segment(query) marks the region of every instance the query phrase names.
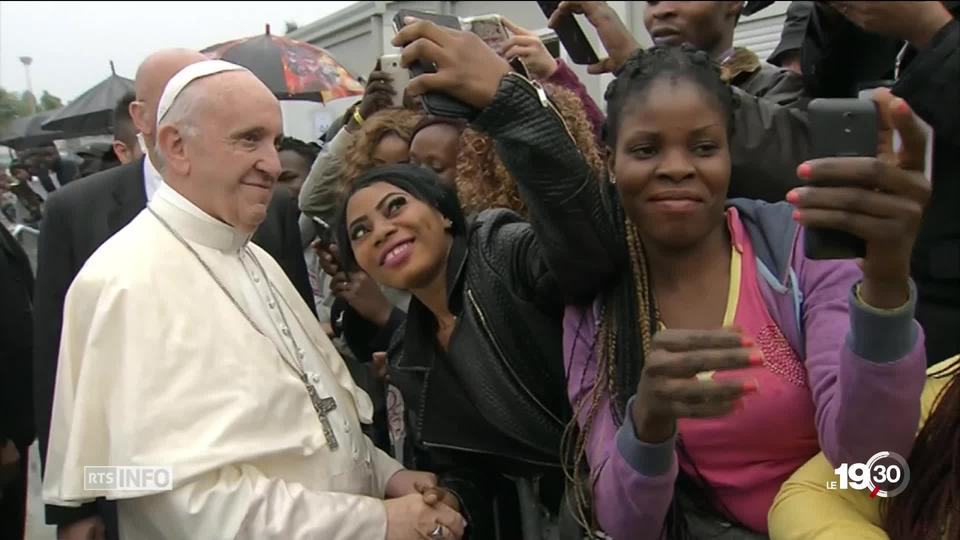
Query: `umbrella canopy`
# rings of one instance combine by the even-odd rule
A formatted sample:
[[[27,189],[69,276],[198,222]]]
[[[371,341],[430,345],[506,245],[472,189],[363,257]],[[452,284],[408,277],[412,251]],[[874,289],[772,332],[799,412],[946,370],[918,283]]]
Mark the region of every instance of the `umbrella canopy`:
[[[69,137],[76,137],[86,135],[107,134],[112,132],[112,119],[113,111],[119,101],[125,94],[134,90],[134,84],[132,80],[124,78],[112,73],[109,77],[87,91],[71,102],[43,125],[43,129],[54,130],[60,130],[67,133]]]
[[[63,132],[43,130],[42,125],[62,109],[48,111],[25,117],[17,118],[13,120],[0,138],[0,144],[19,150],[51,143],[55,140],[65,138]]]
[[[363,94],[363,86],[327,51],[304,42],[271,35],[268,24],[265,35],[231,41],[209,47],[201,51],[212,59],[220,59],[244,66],[252,72],[280,99],[305,100],[325,102],[339,98]]]

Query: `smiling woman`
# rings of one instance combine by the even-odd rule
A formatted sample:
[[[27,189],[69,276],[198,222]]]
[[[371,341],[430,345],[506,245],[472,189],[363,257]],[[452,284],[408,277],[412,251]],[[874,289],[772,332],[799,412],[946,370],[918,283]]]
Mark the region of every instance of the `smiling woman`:
[[[558,452],[563,425],[570,413],[565,399],[560,354],[562,306],[555,280],[537,248],[531,226],[506,209],[483,212],[468,224],[453,186],[443,181],[434,171],[414,164],[375,168],[352,182],[335,225],[343,267],[361,269],[380,284],[409,291],[413,295],[404,325],[395,334],[388,352],[390,382],[401,390],[407,413],[407,446],[403,452],[410,462],[437,473],[443,485],[456,493],[473,538],[522,538],[516,477],[543,483],[544,506],[556,514],[562,482]]]

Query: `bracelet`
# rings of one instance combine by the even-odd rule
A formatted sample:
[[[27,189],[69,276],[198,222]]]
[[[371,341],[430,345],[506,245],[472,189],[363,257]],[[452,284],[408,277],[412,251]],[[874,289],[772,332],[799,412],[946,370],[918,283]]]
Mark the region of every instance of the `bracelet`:
[[[862,281],[859,282],[854,285],[854,295],[856,300],[863,306],[880,313],[890,314],[891,313],[897,313],[903,311],[910,303],[912,296],[912,292],[908,294],[908,299],[902,306],[895,308],[878,308],[866,302],[862,297],[861,293]]]
[[[363,124],[364,120],[363,116],[360,114],[359,107],[358,107],[356,108],[355,108],[352,116],[354,121],[356,122],[358,126]]]

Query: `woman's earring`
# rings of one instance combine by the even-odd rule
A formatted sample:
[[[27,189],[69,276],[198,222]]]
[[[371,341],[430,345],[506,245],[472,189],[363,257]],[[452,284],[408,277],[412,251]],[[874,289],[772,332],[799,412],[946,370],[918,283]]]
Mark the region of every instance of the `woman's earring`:
[[[616,184],[616,176],[611,172],[609,175],[608,182],[609,180],[610,184]]]
[[[444,226],[445,230],[448,230],[452,228],[452,224],[453,225],[451,220],[447,219],[445,222]]]

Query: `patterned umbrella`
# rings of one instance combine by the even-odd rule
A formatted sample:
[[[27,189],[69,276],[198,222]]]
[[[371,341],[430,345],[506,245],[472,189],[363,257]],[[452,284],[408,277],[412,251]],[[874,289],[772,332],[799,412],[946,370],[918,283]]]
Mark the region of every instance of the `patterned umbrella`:
[[[339,98],[363,94],[363,86],[327,51],[304,42],[271,35],[269,24],[264,35],[230,41],[206,48],[202,52],[212,59],[220,59],[244,66],[256,75],[279,99],[320,101],[324,102]]]

